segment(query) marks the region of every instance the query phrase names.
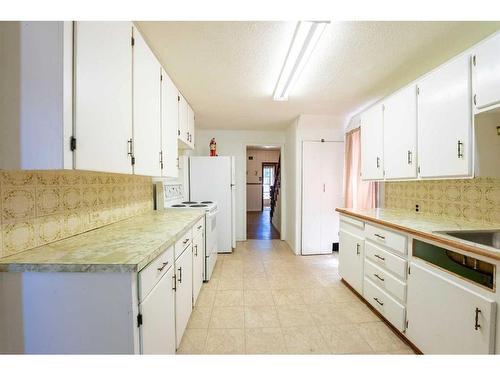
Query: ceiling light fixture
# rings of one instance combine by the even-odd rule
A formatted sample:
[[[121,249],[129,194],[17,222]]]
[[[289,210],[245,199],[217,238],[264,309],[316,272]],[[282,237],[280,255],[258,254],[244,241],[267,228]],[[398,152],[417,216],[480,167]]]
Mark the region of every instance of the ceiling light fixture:
[[[314,49],[324,30],[329,22],[325,21],[300,21],[297,25],[292,41],[277,83],[275,88],[273,97],[275,101],[287,101],[290,92],[308,61]]]

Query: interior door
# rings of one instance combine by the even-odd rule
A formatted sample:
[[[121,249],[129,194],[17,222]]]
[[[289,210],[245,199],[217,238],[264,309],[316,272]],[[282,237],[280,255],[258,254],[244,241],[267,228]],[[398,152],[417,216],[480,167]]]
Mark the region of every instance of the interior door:
[[[179,110],[178,91],[174,84],[166,72],[162,68],[161,103],[161,141],[163,165],[162,175],[166,177],[178,177],[177,159],[178,155],[178,145],[177,141],[178,135]]]
[[[472,126],[472,110],[470,68],[470,55],[464,55],[450,62],[431,73],[418,83],[418,163],[420,170],[419,177],[452,177],[467,176],[471,174],[472,162],[472,144],[471,140]]]
[[[174,303],[175,293],[172,286],[174,271],[174,267],[171,267],[140,305],[139,308],[143,318],[143,323],[140,327],[141,354],[175,354],[176,347],[175,336],[175,312]]]
[[[413,262],[408,276],[407,305],[407,318],[408,322],[407,335],[414,344],[425,354],[492,354],[494,349],[494,332],[496,313],[496,303],[463,286],[453,280],[453,276],[443,275],[427,266]]]
[[[321,151],[321,155],[320,174],[323,180],[323,191],[320,208],[321,226],[320,235],[321,241],[319,249],[321,253],[331,253],[333,243],[339,243],[339,215],[335,208],[343,206],[343,177],[344,155],[344,142],[321,142],[319,146]]]
[[[321,233],[322,221],[321,209],[323,190],[323,182],[321,164],[322,166],[322,157],[321,142],[309,141],[303,142],[302,149],[303,153],[302,168],[302,254],[318,254],[321,250]]]
[[[383,151],[383,116],[382,105],[378,104],[372,107],[361,114],[361,151],[362,173],[362,180],[379,180],[383,179],[384,158]]]
[[[386,179],[402,179],[415,178],[417,175],[416,170],[417,161],[416,157],[417,145],[417,93],[415,84],[401,90],[384,101],[383,122],[383,135],[384,167]]]
[[[153,176],[161,176],[161,165],[160,161],[161,141],[161,104],[160,100],[161,86],[160,78],[161,72],[161,66],[152,52],[136,28],[134,28],[133,65],[133,138],[134,142],[133,147],[135,161],[134,170],[135,174]]]
[[[128,154],[128,143],[132,138],[132,24],[128,22],[97,22],[77,21],[75,25],[74,45],[75,63],[74,74],[75,104],[74,108],[75,122],[75,134],[77,142],[77,147],[75,157],[75,169],[122,173],[132,173],[131,159]]]
[[[193,272],[192,246],[191,244],[175,262],[176,274],[176,296],[175,300],[176,312],[176,340],[177,348],[179,347],[184,332],[187,326],[188,321],[192,311],[193,305]]]

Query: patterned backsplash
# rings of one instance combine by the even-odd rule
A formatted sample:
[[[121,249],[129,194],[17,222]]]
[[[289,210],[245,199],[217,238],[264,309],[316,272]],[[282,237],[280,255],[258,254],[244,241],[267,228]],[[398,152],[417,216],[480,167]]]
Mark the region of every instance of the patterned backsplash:
[[[456,218],[461,220],[476,221],[487,223],[500,223],[500,178],[475,178],[473,179],[448,180],[391,182],[385,182],[385,208],[404,209],[415,211],[415,205],[419,204],[419,212],[426,214]]]
[[[152,207],[152,177],[79,171],[0,171],[0,230],[0,257],[9,256],[42,245],[56,241],[149,211]]]

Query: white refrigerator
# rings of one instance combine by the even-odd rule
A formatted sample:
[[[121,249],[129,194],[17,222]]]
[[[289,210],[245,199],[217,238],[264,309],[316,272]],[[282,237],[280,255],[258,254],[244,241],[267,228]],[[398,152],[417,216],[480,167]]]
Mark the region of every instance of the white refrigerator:
[[[235,161],[234,156],[221,156],[213,157],[191,156],[189,159],[189,177],[190,201],[197,201],[210,200],[216,202],[218,208],[217,219],[217,227],[218,253],[231,253],[232,249],[236,247],[235,224]]]

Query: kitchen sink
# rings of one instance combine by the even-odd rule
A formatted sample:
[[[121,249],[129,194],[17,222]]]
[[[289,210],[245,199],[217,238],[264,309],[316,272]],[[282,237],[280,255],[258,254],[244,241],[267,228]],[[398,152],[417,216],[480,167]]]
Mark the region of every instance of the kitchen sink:
[[[500,230],[481,230],[479,231],[449,231],[437,232],[444,234],[471,242],[488,246],[493,247],[500,250]]]

